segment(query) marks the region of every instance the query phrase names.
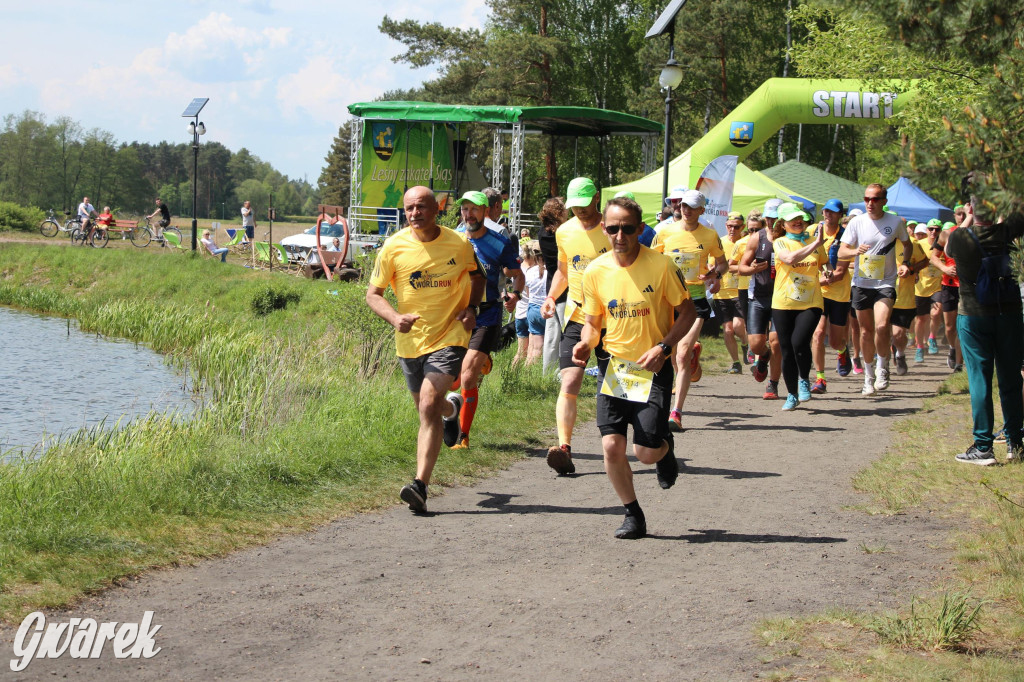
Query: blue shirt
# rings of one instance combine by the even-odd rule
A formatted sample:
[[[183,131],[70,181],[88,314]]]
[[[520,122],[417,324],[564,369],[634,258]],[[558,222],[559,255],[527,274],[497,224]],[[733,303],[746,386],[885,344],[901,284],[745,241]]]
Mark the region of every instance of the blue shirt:
[[[657,233],[652,227],[644,223],[643,230],[638,238],[639,244],[650,247]]]
[[[482,266],[486,281],[485,293],[476,323],[478,327],[491,326],[500,324],[502,319],[499,280],[504,268],[520,270],[521,262],[515,249],[509,239],[489,229],[485,229],[484,234],[478,238],[471,237],[467,231],[466,236],[476,252],[478,260]]]

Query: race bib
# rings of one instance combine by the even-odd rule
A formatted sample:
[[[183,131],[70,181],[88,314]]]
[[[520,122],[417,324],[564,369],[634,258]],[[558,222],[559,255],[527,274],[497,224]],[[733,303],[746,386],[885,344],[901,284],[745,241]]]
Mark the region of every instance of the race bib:
[[[861,254],[859,257],[859,266],[860,276],[867,279],[881,280],[884,276],[886,255],[881,255]]]
[[[567,325],[571,319],[574,313],[579,306],[577,302],[571,299],[568,299],[564,311],[564,317],[562,323],[562,331],[564,332]]]
[[[791,274],[789,286],[786,294],[788,299],[803,303],[807,303],[811,301],[813,289],[812,289],[814,282],[812,278],[803,275],[795,274]]]
[[[677,252],[672,255],[683,276],[685,281],[697,281],[699,277],[700,256],[698,253]]]
[[[654,376],[653,372],[644,369],[638,364],[612,356],[608,363],[608,367],[601,389],[601,394],[627,400],[632,402],[645,403],[649,400]]]

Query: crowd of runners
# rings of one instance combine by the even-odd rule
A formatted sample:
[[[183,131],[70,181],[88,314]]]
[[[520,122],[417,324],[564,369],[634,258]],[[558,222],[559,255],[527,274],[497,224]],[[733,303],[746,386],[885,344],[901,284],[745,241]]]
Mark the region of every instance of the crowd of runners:
[[[527,256],[535,310],[548,323],[530,320],[531,354],[556,354],[560,385],[555,420],[558,441],[547,453],[547,464],[560,475],[574,474],[572,440],[585,368],[593,354],[598,378],[597,416],[606,472],[626,514],[614,537],[633,539],[646,535],[646,521],[635,492],[627,452],[627,431],[633,429],[633,454],[642,463],[655,466],[660,487],[671,488],[679,474],[672,433],[684,431],[682,410],[691,383],[702,378],[700,333],[706,320],[718,317],[731,359],[730,374],[741,374],[746,363],[765,400],[784,399],[781,409],[788,412],[828,390],[826,345],[834,351],[837,376],[863,375],[862,396],[884,396],[892,381],[945,345],[950,372],[962,372],[964,357],[957,334],[958,286],[956,260],[946,252],[950,232],[976,223],[970,203],[955,208],[955,223],[907,221],[886,209],[886,188],[875,183],[865,188],[865,210],[847,213],[839,199],[828,200],[817,223],[800,205],[773,199],[755,214],[730,213],[723,238],[703,218],[706,200],[699,191],[676,187],[669,196],[664,219],[652,228],[644,223],[641,208],[630,193],[621,193],[602,204],[600,191],[589,178],[576,178],[568,185],[566,200],[552,199],[539,216],[548,233],[521,254],[509,238],[486,225],[487,195],[469,191],[459,200],[462,234],[437,225],[438,204],[428,187],[413,187],[403,198],[408,227],[387,241],[377,256],[366,299],[372,309],[396,328],[397,353],[420,420],[415,478],[399,495],[415,513],[426,512],[427,489],[442,443],[453,449],[469,447],[469,435],[476,409],[480,376],[489,373],[505,310],[513,312],[524,299],[522,256]],[[988,450],[976,415],[975,444],[956,458],[969,463],[994,463],[992,424],[988,424]],[[1005,426],[1010,458],[1022,456],[1020,419],[1012,415]],[[1021,402],[1019,332],[1014,367],[1016,400]],[[988,366],[988,414],[991,422],[991,362]],[[1010,401],[1002,389],[1006,372],[999,370],[1005,415]],[[395,293],[397,309],[383,297],[389,286]],[[1018,296],[1015,324],[1022,324]],[[552,264],[544,278],[543,260]]]

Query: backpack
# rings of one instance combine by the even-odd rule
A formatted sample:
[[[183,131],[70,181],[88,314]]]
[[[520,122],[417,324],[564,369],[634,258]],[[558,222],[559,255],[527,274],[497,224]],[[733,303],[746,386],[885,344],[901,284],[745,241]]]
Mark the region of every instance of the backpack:
[[[967,228],[967,234],[972,238],[982,255],[980,267],[975,284],[975,296],[980,305],[1001,308],[1005,304],[1016,304],[1020,296],[1018,284],[1013,276],[1008,249],[1006,253],[996,254],[987,254],[972,228]]]

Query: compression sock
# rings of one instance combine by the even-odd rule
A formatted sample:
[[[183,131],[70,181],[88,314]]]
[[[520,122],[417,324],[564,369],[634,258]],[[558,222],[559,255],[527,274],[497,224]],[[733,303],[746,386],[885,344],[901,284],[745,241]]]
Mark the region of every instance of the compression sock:
[[[862,356],[861,359],[865,377],[865,380],[873,380],[874,374],[874,367],[872,363]]]
[[[825,372],[823,371],[816,371],[816,379],[820,380],[824,380],[825,378]]]
[[[571,445],[571,440],[577,414],[577,396],[567,393],[561,392],[557,400],[556,407],[556,421],[559,443],[561,445]]]
[[[460,417],[460,429],[463,435],[468,436],[474,419],[478,401],[478,388],[468,389],[464,388],[460,391],[463,398],[463,404]]]
[[[638,500],[634,500],[634,501],[625,505],[626,513],[627,516],[632,516],[642,521],[644,520],[644,513],[639,504]]]

